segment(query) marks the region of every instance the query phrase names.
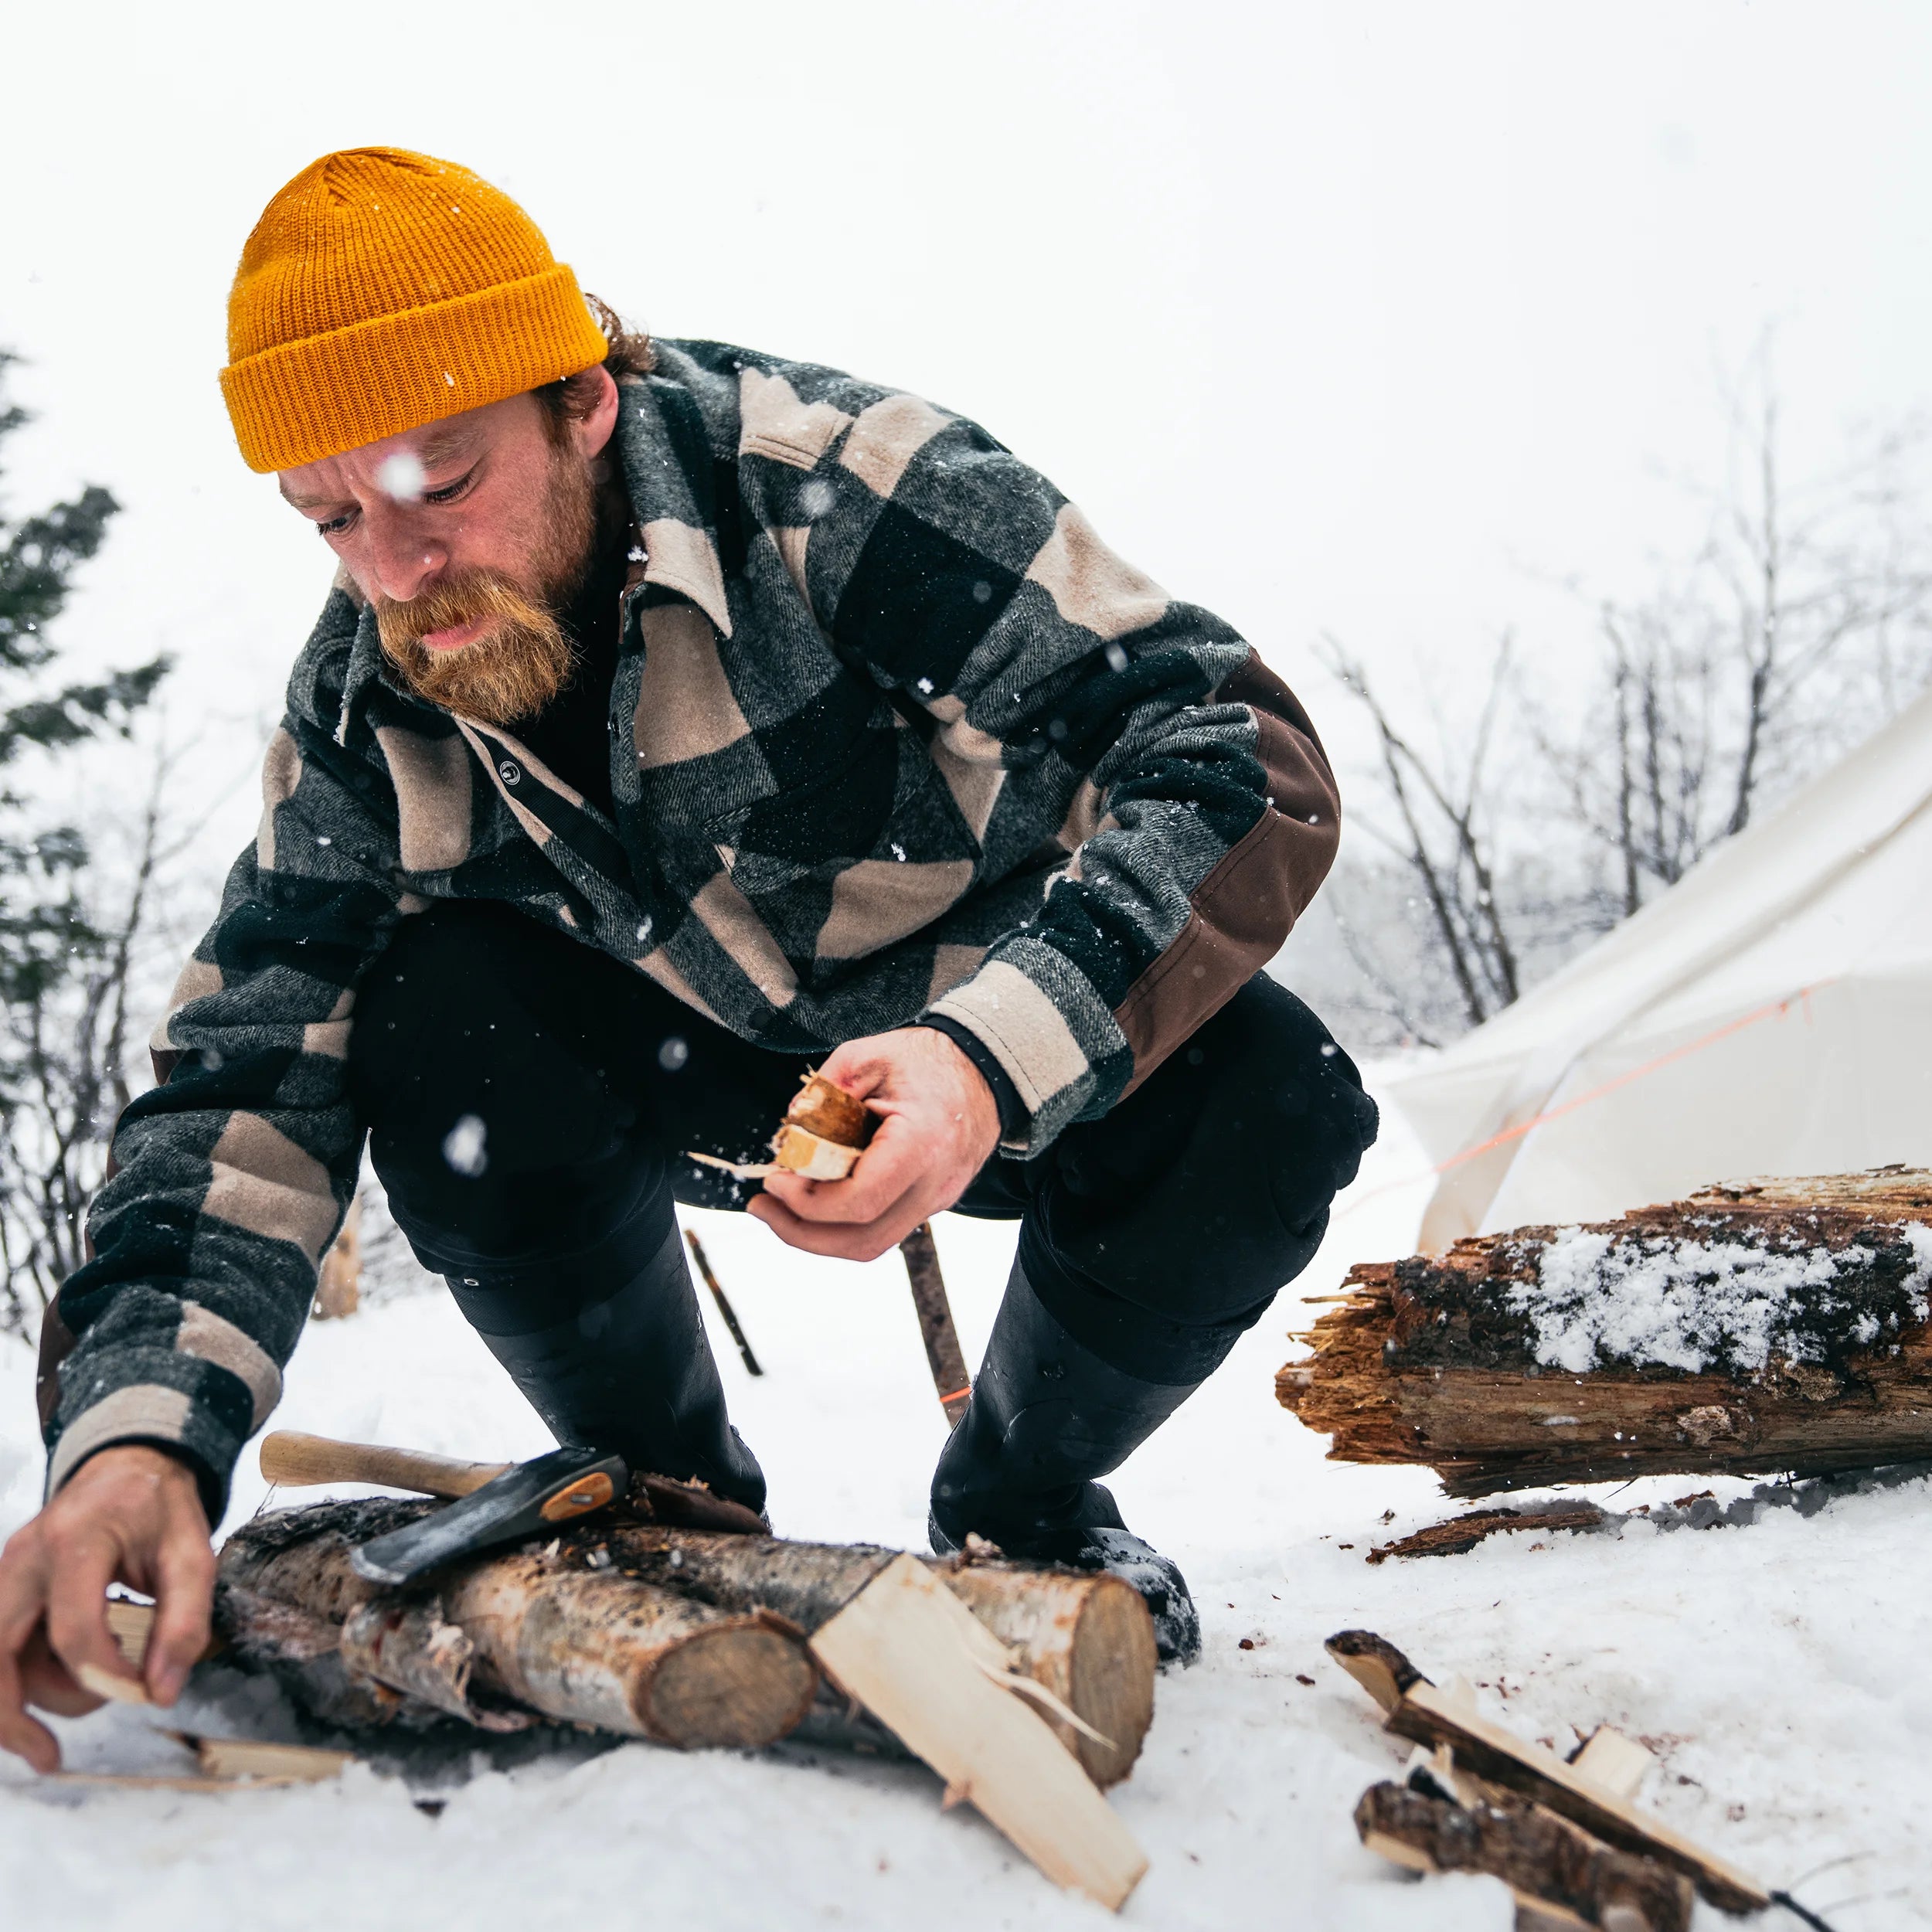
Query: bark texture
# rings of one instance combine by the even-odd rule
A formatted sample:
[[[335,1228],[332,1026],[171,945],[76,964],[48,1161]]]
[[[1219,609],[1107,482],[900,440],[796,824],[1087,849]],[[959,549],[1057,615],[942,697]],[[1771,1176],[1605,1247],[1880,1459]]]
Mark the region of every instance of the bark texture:
[[[514,1728],[537,1714],[670,1743],[754,1745],[791,1733],[859,1750],[896,1750],[889,1734],[820,1685],[802,1642],[845,1607],[899,1553],[875,1546],[818,1545],[707,1529],[635,1522],[610,1512],[566,1528],[549,1544],[492,1555],[444,1574],[429,1590],[389,1591],[360,1579],[349,1564],[354,1545],[411,1521],[437,1505],[421,1501],[332,1502],[258,1517],[231,1537],[221,1553],[216,1628],[242,1662],[277,1675],[304,1706],[328,1721],[355,1727],[454,1716],[488,1729]],[[968,1610],[1014,1653],[1015,1664],[1110,1741],[1104,1746],[1043,1712],[1064,1745],[1103,1786],[1128,1774],[1151,1721],[1156,1662],[1151,1620],[1138,1593],[1114,1576],[951,1558],[930,1562]]]
[[[1444,1256],[1356,1267],[1335,1305],[1303,1337],[1314,1353],[1278,1372],[1277,1397],[1310,1428],[1331,1435],[1332,1460],[1432,1464],[1450,1493],[1461,1495],[1657,1473],[1828,1473],[1932,1457],[1932,1337],[1925,1287],[1932,1253],[1932,1173],[1883,1169],[1868,1175],[1735,1183],[1583,1230],[1534,1226],[1459,1241]],[[1620,1324],[1649,1308],[1672,1332],[1665,1352],[1695,1358],[1692,1367],[1655,1359],[1655,1339],[1629,1345]],[[1563,1313],[1581,1293],[1609,1315],[1594,1342]]]
[[[1366,1791],[1354,1814],[1358,1833],[1367,1846],[1415,1869],[1479,1872],[1501,1878],[1521,1898],[1557,1906],[1588,1924],[1628,1932],[1689,1932],[1695,1894],[1689,1880],[1646,1858],[1618,1851],[1539,1804],[1498,1791],[1467,1806],[1392,1783],[1382,1783]]]

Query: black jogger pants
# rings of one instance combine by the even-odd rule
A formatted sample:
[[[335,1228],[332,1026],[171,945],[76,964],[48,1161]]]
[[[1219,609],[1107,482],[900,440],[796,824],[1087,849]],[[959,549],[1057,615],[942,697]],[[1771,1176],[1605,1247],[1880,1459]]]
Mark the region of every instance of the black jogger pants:
[[[594,1274],[605,1250],[633,1256],[652,1230],[672,1231],[672,1204],[742,1207],[750,1188],[682,1158],[685,1149],[759,1160],[808,1061],[748,1043],[683,1005],[639,972],[498,904],[450,901],[404,920],[359,988],[349,1061],[351,1094],[396,1218],[427,1268],[453,1277],[569,1261]],[[1034,1159],[990,1159],[954,1211],[1022,1222],[1020,1258],[1038,1296],[1077,1338],[1124,1372],[1170,1384],[1194,1381],[1308,1262],[1321,1240],[1332,1196],[1352,1178],[1378,1119],[1352,1063],[1308,1008],[1278,984],[1258,975],[1104,1118],[1073,1124]]]

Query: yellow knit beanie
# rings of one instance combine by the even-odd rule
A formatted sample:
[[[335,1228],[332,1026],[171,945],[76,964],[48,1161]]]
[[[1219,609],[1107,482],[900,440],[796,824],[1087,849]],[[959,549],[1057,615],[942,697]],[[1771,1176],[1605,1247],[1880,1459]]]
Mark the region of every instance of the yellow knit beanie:
[[[290,469],[536,387],[601,362],[608,347],[567,266],[556,264],[542,233],[515,202],[464,168],[405,150],[366,148],[332,152],[311,165],[276,194],[248,239],[230,294],[223,393],[244,460],[257,472]]]

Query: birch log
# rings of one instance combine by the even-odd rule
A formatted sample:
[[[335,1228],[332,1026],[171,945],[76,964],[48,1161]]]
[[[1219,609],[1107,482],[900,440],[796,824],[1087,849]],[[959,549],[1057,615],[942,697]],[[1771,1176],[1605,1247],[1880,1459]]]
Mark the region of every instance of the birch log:
[[[597,1517],[566,1529],[542,1553],[515,1550],[452,1571],[433,1592],[403,1596],[365,1582],[349,1566],[352,1545],[414,1519],[431,1505],[387,1498],[272,1513],[243,1526],[223,1546],[217,1590],[217,1627],[243,1662],[277,1674],[303,1704],[332,1721],[362,1726],[444,1712],[491,1728],[516,1708],[672,1742],[743,1743],[781,1713],[798,1726],[813,1696],[771,1646],[798,1646],[852,1600],[899,1553],[879,1546],[828,1545]],[[927,1560],[973,1614],[1015,1654],[1015,1664],[1109,1742],[1103,1744],[1049,1716],[1054,1732],[1099,1784],[1117,1782],[1134,1763],[1151,1720],[1156,1661],[1151,1621],[1138,1593],[1112,1575],[957,1559]],[[804,1730],[828,1743],[891,1749],[876,1726],[821,1694]],[[764,1715],[755,1725],[726,1712],[749,1696]],[[658,1638],[675,1639],[671,1655],[653,1651]],[[627,1709],[635,1723],[610,1720]]]
[[[1332,1460],[1432,1464],[1453,1495],[1657,1474],[1825,1473],[1932,1458],[1932,1173],[1895,1169],[1858,1176],[1738,1182],[1590,1227],[1533,1226],[1458,1241],[1445,1256],[1359,1266],[1304,1340],[1314,1352],[1277,1375],[1277,1397],[1310,1428],[1332,1437]]]
[[[243,1526],[223,1549],[216,1597],[217,1627],[240,1658],[277,1675],[303,1704],[331,1721],[362,1728],[437,1711],[488,1730],[516,1730],[542,1716],[684,1747],[768,1744],[794,1730],[813,1701],[817,1674],[796,1634],[764,1613],[733,1613],[623,1578],[572,1567],[563,1549],[493,1555],[451,1570],[431,1592],[389,1592],[357,1577],[348,1560],[355,1544],[422,1515],[423,1505],[383,1501],[281,1512]]]

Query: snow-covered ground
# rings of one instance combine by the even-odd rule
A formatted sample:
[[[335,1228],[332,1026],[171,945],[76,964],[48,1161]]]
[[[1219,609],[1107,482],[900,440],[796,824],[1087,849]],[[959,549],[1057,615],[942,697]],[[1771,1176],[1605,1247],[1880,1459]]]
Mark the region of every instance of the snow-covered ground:
[[[1359,1792],[1406,1755],[1321,1647],[1334,1630],[1366,1625],[1396,1641],[1437,1679],[1466,1675],[1492,1715],[1560,1747],[1601,1721],[1645,1738],[1662,1760],[1643,1795],[1671,1821],[1772,1885],[1791,1885],[1845,1932],[1932,1923],[1927,1603],[1932,1598],[1932,1499],[1924,1485],[1842,1501],[1808,1520],[1781,1510],[1743,1529],[1498,1540],[1459,1557],[1367,1566],[1371,1546],[1453,1512],[1424,1473],[1341,1468],[1274,1403],[1270,1381],[1303,1313],[1286,1298],[1202,1395],[1125,1468],[1115,1484],[1131,1522],[1183,1563],[1204,1614],[1204,1661],[1162,1680],[1146,1754],[1114,1801],[1152,1860],[1124,1919],[1150,1927],[1502,1932],[1512,1920],[1507,1896],[1489,1880],[1406,1882],[1358,1847],[1349,1818]],[[328,1787],[206,1796],[38,1782],[12,1760],[0,1767],[0,1927],[209,1932],[211,1927],[513,1928],[677,1923],[709,1928],[1098,1926],[1100,1909],[1057,1893],[968,1808],[940,1814],[937,1782],[922,1770],[800,1752],[685,1756],[631,1746],[505,1767],[444,1765],[432,1817],[420,1782],[363,1767]],[[927,1475],[944,1435],[898,1263],[855,1268],[796,1255],[737,1216],[695,1217],[767,1373],[751,1381],[721,1329],[713,1337],[738,1422],[770,1473],[774,1520],[789,1534],[920,1543]],[[485,1458],[534,1453],[548,1438],[439,1294],[386,1298],[348,1321],[313,1326],[292,1366],[279,1424]],[[1417,1148],[1393,1118],[1301,1292],[1331,1291],[1351,1261],[1407,1251],[1425,1190]],[[969,1356],[983,1343],[1011,1248],[1011,1230],[947,1219],[938,1236]],[[0,1531],[30,1512],[39,1481],[26,1351],[0,1345]],[[59,1728],[77,1769],[180,1768],[142,1713],[114,1708]],[[286,1715],[233,1679],[184,1714],[207,1730],[275,1731]],[[1630,1487],[1617,1506],[1705,1486],[1682,1481]],[[238,1518],[264,1500],[247,1472],[236,1490]]]

